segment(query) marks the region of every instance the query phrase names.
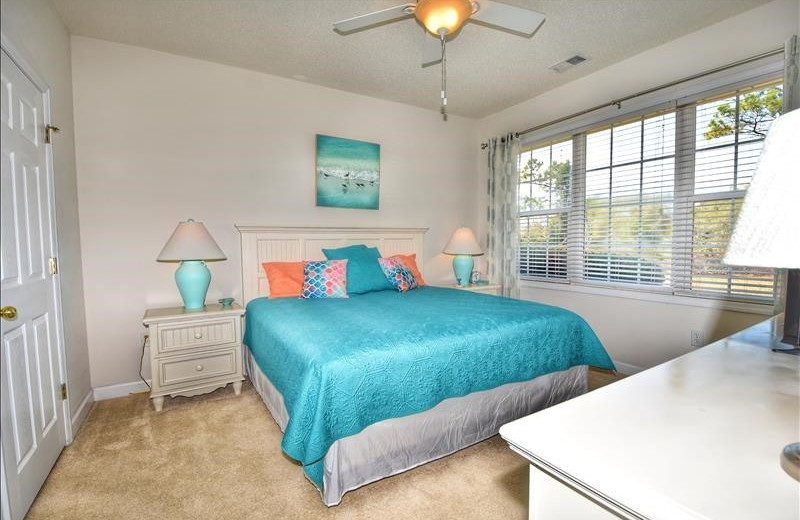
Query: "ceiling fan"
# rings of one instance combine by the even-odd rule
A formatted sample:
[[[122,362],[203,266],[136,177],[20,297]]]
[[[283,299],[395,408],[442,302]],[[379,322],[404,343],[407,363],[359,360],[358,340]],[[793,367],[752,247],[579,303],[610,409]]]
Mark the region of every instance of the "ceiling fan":
[[[530,10],[488,0],[419,0],[415,3],[408,3],[333,23],[334,30],[343,35],[404,19],[415,17],[424,27],[423,54],[422,67],[442,61],[441,112],[445,121],[447,119],[446,70],[446,39],[457,33],[465,22],[472,21],[494,28],[529,37],[533,35],[546,18],[543,14]]]

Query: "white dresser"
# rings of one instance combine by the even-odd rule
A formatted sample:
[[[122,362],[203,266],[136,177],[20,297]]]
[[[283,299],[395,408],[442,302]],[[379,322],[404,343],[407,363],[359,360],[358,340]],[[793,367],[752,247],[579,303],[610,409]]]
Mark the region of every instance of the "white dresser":
[[[800,357],[776,353],[769,349],[776,339],[773,319],[649,370],[503,426],[499,432],[511,447],[530,462],[530,519],[640,519],[797,520],[800,516],[800,484],[781,468],[780,455],[784,445],[800,441]]]
[[[229,307],[213,304],[200,311],[185,311],[183,307],[147,309],[142,323],[149,328],[152,383],[151,396],[156,411],[162,411],[164,396],[192,396],[210,392],[232,382],[236,395],[240,395],[243,378],[242,361],[242,317],[245,311],[237,303]]]

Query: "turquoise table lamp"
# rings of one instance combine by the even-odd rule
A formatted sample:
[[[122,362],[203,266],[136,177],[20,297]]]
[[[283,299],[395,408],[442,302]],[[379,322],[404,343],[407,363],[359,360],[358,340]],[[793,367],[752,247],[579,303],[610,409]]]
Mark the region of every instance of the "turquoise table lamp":
[[[160,262],[180,262],[180,266],[175,273],[175,280],[187,311],[200,310],[204,308],[206,295],[211,279],[211,274],[204,261],[213,261],[226,260],[226,256],[201,222],[196,222],[192,218],[184,222],[180,222],[156,259]]]
[[[458,286],[464,286],[469,285],[474,264],[473,256],[479,256],[484,254],[478,243],[473,231],[469,228],[465,227],[459,227],[453,234],[442,252],[445,254],[454,255],[453,262],[453,268]]]

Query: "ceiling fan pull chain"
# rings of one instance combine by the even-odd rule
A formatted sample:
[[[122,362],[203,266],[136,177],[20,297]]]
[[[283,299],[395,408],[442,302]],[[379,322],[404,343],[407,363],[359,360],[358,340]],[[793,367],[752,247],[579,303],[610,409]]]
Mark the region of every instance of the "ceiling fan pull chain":
[[[441,112],[444,121],[447,121],[447,113],[446,108],[447,104],[446,81],[446,45],[445,32],[441,30],[440,35],[442,54],[442,74],[441,97],[442,104],[441,105]]]

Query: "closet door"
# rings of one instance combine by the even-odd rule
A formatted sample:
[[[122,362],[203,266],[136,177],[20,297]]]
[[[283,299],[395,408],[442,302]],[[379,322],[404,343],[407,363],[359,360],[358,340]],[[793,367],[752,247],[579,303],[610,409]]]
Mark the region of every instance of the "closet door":
[[[65,444],[64,416],[60,389],[61,385],[59,347],[57,280],[50,261],[55,257],[52,197],[52,178],[44,136],[45,96],[3,51],[0,93],[2,97],[2,142],[0,188],[0,300],[2,307],[0,323],[0,388],[3,486],[11,519],[22,518],[29,508]]]

